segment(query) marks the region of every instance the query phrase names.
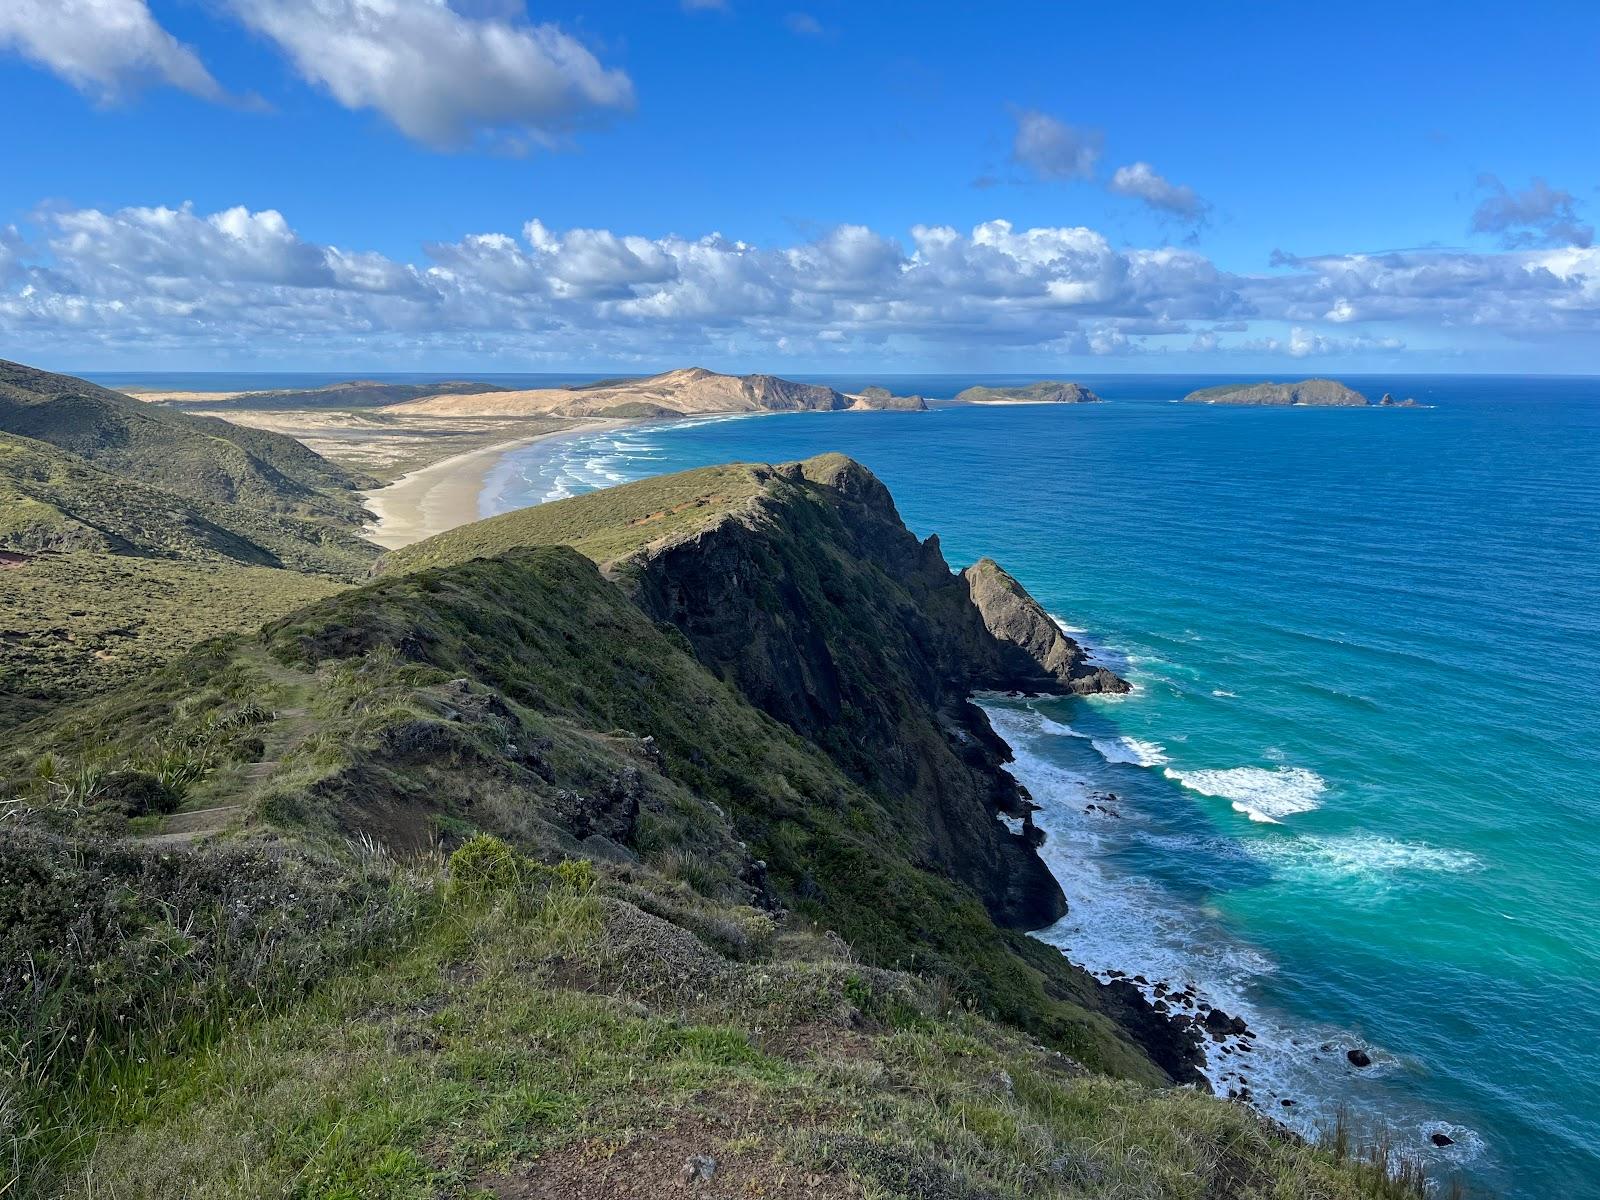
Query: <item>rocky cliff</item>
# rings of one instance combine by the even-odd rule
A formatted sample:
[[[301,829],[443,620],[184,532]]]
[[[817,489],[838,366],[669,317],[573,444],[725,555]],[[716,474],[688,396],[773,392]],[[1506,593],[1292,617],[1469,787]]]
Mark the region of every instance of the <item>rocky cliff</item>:
[[[1102,666],[1093,663],[1081,646],[1063,632],[1055,620],[995,560],[985,557],[962,573],[971,599],[989,631],[999,643],[1006,662],[997,675],[996,686],[1025,691],[1050,691],[1062,689],[1078,694],[1126,693],[1131,686]]]
[[[1052,922],[1066,910],[1059,888],[1036,857],[1029,834],[1015,835],[994,819],[997,812],[1024,817],[1032,805],[1002,766],[1008,754],[968,698],[975,689],[994,687],[1055,691],[1121,684],[1107,674],[1067,683],[1019,643],[998,641],[941,555],[936,538],[921,543],[902,523],[886,488],[859,463],[833,455],[771,469],[755,502],[663,544],[653,544],[608,566],[647,613],[680,629],[704,662],[768,713],[825,750],[850,775],[893,803],[929,858],[976,889],[999,922],[1026,929]]]

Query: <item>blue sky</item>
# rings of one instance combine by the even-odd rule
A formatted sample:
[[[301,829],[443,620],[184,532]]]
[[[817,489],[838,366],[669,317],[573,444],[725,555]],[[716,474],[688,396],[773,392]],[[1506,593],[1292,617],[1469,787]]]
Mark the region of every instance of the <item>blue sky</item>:
[[[725,369],[1310,371],[1411,370],[1600,371],[1600,253],[1592,245],[1600,194],[1600,5],[1275,5],[805,4],[663,0],[527,7],[515,0],[9,0],[0,9],[0,100],[8,168],[0,172],[0,355],[65,369],[612,369],[700,363]]]

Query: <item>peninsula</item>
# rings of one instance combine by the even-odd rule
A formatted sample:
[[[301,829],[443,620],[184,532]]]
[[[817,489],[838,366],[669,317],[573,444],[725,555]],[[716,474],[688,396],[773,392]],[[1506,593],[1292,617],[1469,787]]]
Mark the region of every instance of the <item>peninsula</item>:
[[[569,387],[442,394],[386,407],[385,412],[405,414],[448,414],[456,416],[524,416],[540,414],[567,417],[663,418],[719,413],[833,411],[884,409],[924,410],[927,406],[920,396],[896,397],[883,388],[869,388],[851,397],[827,386],[795,382],[768,374],[728,375],[693,366],[639,379],[616,379]]]
[[[954,399],[959,403],[984,404],[1067,404],[1103,402],[1102,397],[1077,383],[1057,381],[1040,381],[1028,385],[1006,386],[972,386],[958,393]]]

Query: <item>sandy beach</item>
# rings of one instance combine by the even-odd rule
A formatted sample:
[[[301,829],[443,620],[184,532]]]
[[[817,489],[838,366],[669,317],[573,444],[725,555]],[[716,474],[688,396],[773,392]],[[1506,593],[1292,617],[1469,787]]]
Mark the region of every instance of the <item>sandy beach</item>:
[[[624,419],[594,419],[559,430],[509,440],[447,458],[404,475],[388,485],[363,494],[366,505],[378,518],[365,532],[370,540],[390,549],[402,547],[479,519],[479,500],[488,474],[505,453],[549,438],[633,425],[640,422]]]

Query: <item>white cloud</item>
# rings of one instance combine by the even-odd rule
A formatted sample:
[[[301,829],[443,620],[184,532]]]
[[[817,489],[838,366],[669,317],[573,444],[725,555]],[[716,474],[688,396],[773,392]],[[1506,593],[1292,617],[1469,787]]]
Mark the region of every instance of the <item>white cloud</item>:
[[[1013,160],[1045,178],[1062,179],[1086,179],[1092,177],[1100,156],[1103,135],[1097,130],[1074,127],[1038,110],[1021,110],[1016,113],[1017,127],[1013,143]]]
[[[633,107],[633,84],[622,70],[604,67],[585,45],[552,24],[535,25],[494,16],[467,17],[442,0],[229,0],[242,22],[277,44],[309,83],[322,87],[345,108],[376,110],[411,138],[437,148],[458,148],[484,138],[514,145],[552,142],[577,125]]]
[[[1175,185],[1155,171],[1149,163],[1141,161],[1116,169],[1107,187],[1113,193],[1141,200],[1153,208],[1191,222],[1199,222],[1204,219],[1209,207],[1192,188],[1184,185]]]
[[[1484,254],[1436,251],[1278,259],[1270,274],[1231,274],[1189,248],[1119,248],[1095,230],[1077,226],[1018,227],[999,219],[972,226],[916,225],[904,239],[860,225],[843,225],[801,242],[763,246],[719,235],[646,237],[601,229],[554,229],[534,218],[515,233],[488,232],[429,245],[414,263],[364,249],[309,242],[279,212],[235,207],[206,215],[186,206],[43,212],[37,237],[0,229],[0,343],[17,353],[100,347],[108,354],[238,355],[306,361],[383,355],[400,362],[431,352],[557,364],[683,361],[711,354],[758,360],[782,345],[796,355],[921,359],[1000,353],[1018,356],[1209,352],[1307,359],[1400,351],[1410,336],[1520,339],[1544,346],[1564,337],[1576,356],[1600,336],[1600,250],[1576,248]]]
[[[0,49],[10,49],[48,69],[82,91],[106,102],[117,100],[149,83],[165,83],[208,99],[222,99],[223,91],[192,49],[161,28],[144,0],[4,0],[0,5]]]

